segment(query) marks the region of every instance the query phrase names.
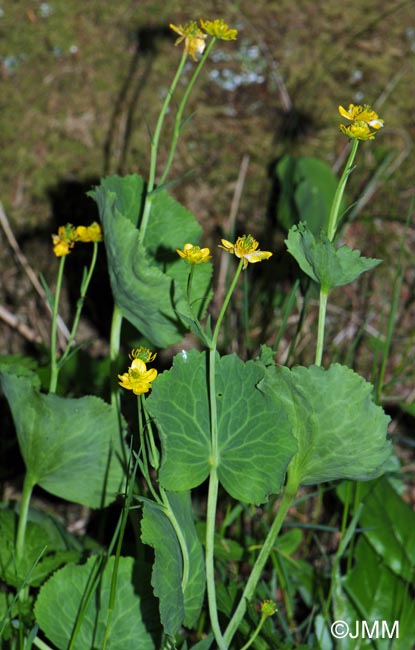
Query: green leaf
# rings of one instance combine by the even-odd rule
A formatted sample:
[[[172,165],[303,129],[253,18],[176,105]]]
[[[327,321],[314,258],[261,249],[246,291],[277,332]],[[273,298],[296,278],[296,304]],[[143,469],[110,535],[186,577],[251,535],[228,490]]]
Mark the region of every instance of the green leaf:
[[[372,649],[374,640],[369,638],[366,632],[366,640],[362,634],[362,621],[367,622],[369,630],[373,630],[373,635],[378,650],[388,650],[392,647],[396,650],[405,650],[411,647],[415,636],[415,603],[410,593],[410,586],[392,572],[376,553],[364,537],[361,537],[356,547],[354,557],[354,566],[337,588],[334,599],[335,619],[344,620],[350,627],[350,634],[354,635],[358,634],[360,650],[367,650]],[[346,636],[339,644],[339,648],[346,650],[355,650],[357,639]],[[396,635],[396,627],[392,642],[388,635],[392,632],[395,621],[399,623],[399,639]],[[382,628],[383,622],[387,624],[388,630]],[[356,622],[359,622],[359,629],[356,628]]]
[[[364,272],[371,269],[380,264],[382,260],[361,257],[360,251],[351,249],[345,245],[336,249],[334,244],[322,233],[316,239],[306,224],[301,223],[290,228],[286,242],[288,251],[297,261],[300,267],[309,277],[320,285],[323,289],[327,291],[333,288],[347,284],[351,282]]]
[[[52,520],[44,516],[43,521],[45,525],[33,522],[29,516],[27,524],[25,539],[25,553],[19,564],[16,563],[16,539],[18,519],[14,511],[1,508],[0,513],[0,578],[9,585],[20,588],[23,583],[34,586],[39,586],[45,580],[48,575],[64,564],[70,561],[77,561],[80,556],[80,549],[75,550],[75,543],[66,543],[69,534],[65,533],[65,537],[59,533],[60,529],[59,525],[54,526]]]
[[[256,387],[266,374],[263,366],[252,361],[244,363],[236,355],[216,356],[216,393],[218,436],[218,464],[217,469],[219,480],[227,492],[237,500],[254,503],[263,503],[270,493],[277,493],[280,489],[288,462],[297,448],[278,394],[266,395]],[[147,400],[146,404],[159,429],[163,452],[160,473],[160,481],[167,490],[178,491],[190,489],[202,483],[209,475],[211,464],[210,420],[207,381],[206,354],[193,350],[176,355],[172,369],[161,374],[154,384],[152,394]]]
[[[110,279],[115,302],[125,318],[155,346],[166,347],[180,340],[184,332],[184,325],[178,313],[191,316],[186,297],[188,267],[177,255],[176,248],[182,248],[187,241],[197,244],[200,238],[201,228],[192,214],[162,190],[152,195],[150,219],[143,243],[139,242],[138,220],[144,206],[144,182],[137,174],[123,177],[115,176],[103,179],[100,185],[90,194],[97,202],[103,227]],[[205,309],[210,296],[211,264],[207,263],[195,270],[192,295],[196,303],[196,310],[200,316]]]
[[[119,557],[118,576],[114,608],[112,614],[109,640],[107,647],[112,650],[124,650],[128,648],[140,648],[140,650],[156,650],[160,645],[154,641],[158,634],[151,592],[138,596],[143,591],[142,578],[132,558]],[[37,623],[50,641],[60,650],[67,650],[75,626],[85,592],[97,558],[91,558],[82,566],[68,565],[53,575],[42,587],[35,605],[35,615]],[[84,650],[91,648],[102,648],[107,620],[112,576],[115,558],[111,557],[103,570],[97,591],[89,601],[72,650]]]
[[[291,462],[289,472],[301,483],[305,485],[344,478],[359,480],[368,480],[380,474],[384,465],[390,454],[391,446],[386,437],[389,418],[380,407],[374,404],[371,396],[373,387],[361,377],[345,366],[334,364],[328,370],[315,366],[307,368],[298,366],[291,370],[281,366],[267,369],[267,375],[260,388],[279,396],[283,402],[297,440],[299,450]]]
[[[385,476],[367,486],[368,490],[364,498],[364,508],[360,517],[359,522],[363,528],[365,536],[387,566],[398,575],[410,580],[415,578],[415,514],[408,504],[399,496]]]
[[[306,223],[313,234],[317,235],[326,228],[331,207],[337,185],[337,178],[329,166],[321,160],[310,157],[295,158],[289,155],[284,155],[275,167],[279,185],[279,195],[277,209],[277,221],[288,231],[291,226],[301,221]]]
[[[101,507],[112,502],[118,494],[123,477],[121,461],[121,446],[117,410],[97,397],[89,396],[78,399],[66,399],[53,394],[41,394],[29,377],[0,373],[1,383],[12,413],[21,452],[32,484],[37,484],[49,492],[62,498],[94,508]]]
[[[155,551],[155,561],[153,566],[152,581],[155,595],[159,598],[160,616],[166,634],[175,635],[183,623],[187,627],[193,627],[198,620],[203,602],[205,589],[205,575],[203,551],[195,530],[189,492],[183,493],[170,493],[166,495],[184,540],[187,568],[187,579],[183,586],[183,553],[169,515],[169,511],[146,499],[143,499],[144,505],[141,526],[141,538],[144,543],[153,547]]]

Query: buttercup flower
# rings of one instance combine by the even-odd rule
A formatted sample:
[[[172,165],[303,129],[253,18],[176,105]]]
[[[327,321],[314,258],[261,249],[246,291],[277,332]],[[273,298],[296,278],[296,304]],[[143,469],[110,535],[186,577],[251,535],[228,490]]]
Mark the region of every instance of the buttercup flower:
[[[235,245],[225,239],[221,239],[222,245],[218,245],[228,252],[233,254],[240,259],[244,259],[243,266],[243,270],[247,268],[248,263],[254,263],[269,259],[272,255],[272,252],[258,250],[258,242],[250,235],[245,235],[238,238]]]
[[[267,618],[272,616],[276,613],[277,609],[276,605],[273,601],[268,599],[269,600],[263,600],[261,603],[261,614],[263,617],[267,617]]]
[[[147,370],[146,363],[141,358],[135,357],[132,362],[127,372],[118,376],[120,386],[128,390],[132,390],[134,394],[139,395],[148,392],[151,388],[151,383],[157,378],[157,370],[153,368],[154,369]]]
[[[200,24],[202,28],[207,34],[215,37],[222,40],[236,40],[238,32],[238,30],[230,28],[222,19],[216,19],[212,21],[207,20],[205,21],[201,19]]]
[[[198,246],[190,243],[186,243],[183,248],[183,251],[176,248],[176,251],[180,257],[190,264],[199,264],[204,263],[211,259],[210,248],[202,248],[202,249]]]
[[[103,240],[103,234],[100,226],[97,222],[93,222],[90,226],[78,226],[75,230],[75,235],[76,241],[87,242],[99,242]]]
[[[377,130],[383,127],[384,121],[378,117],[377,113],[368,105],[358,105],[350,104],[347,110],[341,106],[338,107],[339,113],[345,118],[353,122],[350,126],[339,125],[340,130],[346,135],[351,138],[362,140],[374,139]]]
[[[357,122],[346,126],[342,124],[339,125],[341,132],[351,138],[361,140],[373,140],[375,137],[375,132],[372,132],[366,122]]]
[[[130,359],[140,359],[146,363],[152,362],[156,357],[158,353],[152,353],[150,349],[141,346],[137,349],[133,349],[129,355]]]
[[[183,25],[176,26],[170,23],[169,27],[181,36],[176,40],[175,45],[177,45],[184,40],[185,44],[185,52],[191,56],[195,62],[197,59],[196,54],[202,54],[206,45],[205,41],[207,37],[206,34],[201,31],[197,25],[196,21],[191,21],[182,26]]]
[[[64,226],[60,226],[58,230],[58,234],[53,234],[52,237],[53,246],[53,250],[56,256],[59,257],[65,256],[69,254],[74,246],[76,240],[75,237],[75,227],[69,223]]]

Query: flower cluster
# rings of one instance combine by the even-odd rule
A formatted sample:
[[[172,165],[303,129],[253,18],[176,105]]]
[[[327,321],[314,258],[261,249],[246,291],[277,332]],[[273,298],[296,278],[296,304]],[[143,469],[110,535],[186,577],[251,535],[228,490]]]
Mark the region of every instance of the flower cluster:
[[[131,363],[127,372],[118,376],[120,386],[128,390],[132,390],[134,394],[139,395],[148,392],[151,388],[151,384],[157,377],[157,370],[153,368],[147,371],[147,363],[151,362],[156,358],[156,353],[152,353],[148,348],[140,347],[136,349],[133,349],[130,355]]]
[[[65,256],[70,253],[76,242],[98,242],[102,241],[103,237],[102,231],[100,226],[97,222],[93,222],[90,226],[80,226],[76,227],[69,223],[64,226],[59,227],[58,234],[52,234],[53,249],[56,256],[59,257]]]
[[[346,126],[342,124],[339,125],[340,130],[346,135],[351,138],[359,140],[363,140],[374,139],[377,130],[383,127],[384,121],[378,117],[377,113],[368,105],[358,105],[350,104],[347,110],[341,106],[337,107],[341,116],[351,121],[350,125]]]
[[[254,263],[269,259],[272,255],[272,253],[267,251],[262,251],[258,249],[258,242],[250,235],[243,235],[236,240],[235,245],[224,239],[221,240],[222,244],[219,247],[234,255],[240,259],[243,259],[243,270],[245,270],[249,263]]]
[[[235,40],[237,36],[237,30],[231,28],[221,19],[216,19],[212,21],[200,20],[201,29],[195,21],[191,21],[183,25],[177,25],[171,24],[168,26],[180,36],[174,44],[177,45],[184,41],[184,47],[185,53],[190,55],[193,60],[197,61],[197,54],[202,54],[206,45],[206,40],[208,35],[220,40]]]
[[[198,246],[190,243],[186,243],[183,248],[183,251],[176,248],[176,251],[180,257],[190,264],[199,264],[207,262],[211,259],[210,248],[202,248],[202,249]]]

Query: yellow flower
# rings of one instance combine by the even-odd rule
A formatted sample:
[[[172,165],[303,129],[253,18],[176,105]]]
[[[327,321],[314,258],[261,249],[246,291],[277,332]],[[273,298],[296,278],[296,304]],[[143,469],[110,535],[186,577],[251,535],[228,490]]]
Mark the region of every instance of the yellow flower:
[[[156,357],[158,353],[152,353],[150,349],[140,346],[140,347],[136,349],[132,349],[130,356],[129,354],[130,359],[136,359],[136,358],[140,359],[146,363],[152,362]]]
[[[176,251],[180,257],[190,264],[199,264],[204,263],[211,259],[210,248],[201,248],[197,245],[193,245],[190,243],[186,243],[183,248],[183,251],[176,249]]]
[[[261,615],[265,618],[271,617],[272,616],[276,613],[277,609],[276,604],[271,600],[263,600],[261,604]]]
[[[218,245],[228,252],[233,254],[240,259],[244,260],[243,265],[243,269],[246,269],[248,263],[254,263],[269,259],[272,255],[272,252],[258,250],[258,242],[250,235],[245,235],[238,238],[235,245],[225,239],[221,239],[222,245]]]
[[[373,140],[375,137],[375,132],[372,132],[366,122],[356,122],[352,124],[347,126],[340,124],[339,126],[340,130],[346,135],[351,138],[361,140]]]
[[[59,257],[65,256],[69,254],[74,246],[75,242],[75,227],[69,223],[64,226],[60,226],[58,230],[58,234],[53,234],[52,237],[53,246],[53,250],[56,256]]]
[[[365,122],[371,127],[377,129],[382,128],[384,121],[378,117],[377,113],[368,105],[356,105],[350,104],[347,110],[340,106],[338,108],[340,114],[347,119],[352,121]]]
[[[103,240],[103,234],[100,226],[97,222],[93,222],[90,226],[78,226],[75,230],[75,235],[76,241],[85,242],[99,242]]]
[[[120,386],[128,390],[132,390],[134,394],[139,395],[148,392],[151,388],[151,383],[157,378],[157,371],[155,368],[148,370],[144,361],[139,358],[133,358],[130,366],[127,372],[118,376]]]
[[[196,21],[191,21],[182,26],[183,25],[176,26],[170,23],[169,27],[174,31],[179,34],[179,38],[175,41],[176,46],[184,40],[185,44],[185,53],[189,54],[195,62],[197,59],[196,54],[202,54],[206,45],[205,41],[207,37],[198,27]]]
[[[230,28],[222,19],[216,19],[212,21],[207,20],[205,21],[201,19],[200,22],[202,28],[207,34],[215,37],[222,40],[236,40],[238,32],[238,30]]]
[[[340,125],[340,130],[346,135],[351,138],[362,140],[374,139],[377,130],[383,127],[384,121],[378,117],[377,113],[368,105],[358,105],[350,104],[347,110],[341,106],[337,107],[341,116],[353,122],[348,126]]]

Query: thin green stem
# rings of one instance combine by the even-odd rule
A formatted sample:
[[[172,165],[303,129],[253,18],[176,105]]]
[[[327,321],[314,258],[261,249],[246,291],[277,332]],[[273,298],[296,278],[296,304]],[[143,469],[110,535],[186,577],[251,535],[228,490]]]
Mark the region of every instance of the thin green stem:
[[[40,650],[53,650],[53,648],[47,644],[42,640],[38,637],[36,636],[33,640],[33,645],[34,645]]]
[[[347,181],[352,170],[354,161],[360,140],[354,139],[349,156],[338,184],[336,190],[333,200],[329,216],[327,230],[327,236],[329,241],[333,241],[335,237],[339,223],[339,215],[342,201]],[[329,290],[324,287],[320,287],[319,311],[318,330],[316,351],[315,360],[315,364],[321,367],[324,346],[325,326]]]
[[[168,494],[160,485],[159,487],[165,514],[171,523],[176,534],[181,551],[183,563],[181,587],[183,592],[187,586],[190,574],[190,561],[189,552],[184,534],[168,499]]]
[[[333,595],[335,593],[339,578],[339,568],[341,559],[344,555],[349,544],[353,537],[364,505],[360,503],[357,508],[349,525],[342,535],[338,548],[333,561],[331,574],[331,578],[329,592],[325,600],[323,615],[326,620],[327,620],[332,601]]]
[[[150,475],[149,464],[147,450],[147,445],[145,437],[145,432],[143,420],[143,412],[145,417],[146,415],[144,400],[145,402],[144,395],[139,395],[137,398],[137,404],[138,426],[140,442],[140,448],[138,452],[138,458],[141,451],[142,461],[140,467],[149,489],[154,499],[157,503],[161,503],[161,500],[153,486]]]
[[[217,501],[219,483],[217,473],[217,468],[219,464],[218,431],[216,392],[216,346],[221,324],[235,286],[243,266],[243,259],[241,259],[222,306],[215,328],[209,350],[208,365],[210,427],[211,433],[211,447],[210,462],[211,468],[209,478],[208,498],[207,505],[205,551],[206,575],[209,615],[212,628],[219,650],[227,650],[228,646],[224,640],[219,623],[216,598],[214,556],[214,547]]]
[[[228,625],[224,634],[225,648],[228,648],[245,614],[248,602],[251,600],[261,576],[266,563],[272,550],[288,511],[296,495],[298,488],[298,482],[290,478],[290,474],[276,515],[249,577],[237,608],[234,613]]]
[[[60,359],[58,365],[60,370],[71,349],[75,339],[84,302],[95,267],[98,253],[98,242],[93,242],[93,252],[91,262],[87,274],[83,280],[81,285],[80,296],[77,302],[76,311],[70,335],[65,350]]]
[[[117,305],[114,305],[111,325],[110,340],[110,358],[111,404],[115,406],[119,407],[119,394],[117,378],[118,362],[120,347],[121,332],[123,317],[121,312]]]
[[[209,614],[212,630],[219,650],[227,650],[228,646],[224,639],[219,623],[216,596],[215,580],[214,557],[214,547],[215,531],[216,513],[219,481],[217,475],[216,466],[212,466],[209,478],[209,483],[207,507],[206,520],[205,560],[206,566],[206,578]]]
[[[104,639],[103,641],[102,650],[106,650],[107,644],[109,637],[111,626],[111,622],[115,605],[120,557],[130,508],[132,500],[135,481],[138,465],[138,459],[137,457],[131,474],[129,477],[129,471],[127,474],[126,485],[124,496],[124,501],[122,514],[114,560],[114,565],[111,578],[110,594]]]
[[[315,365],[321,366],[324,344],[325,328],[325,324],[329,291],[322,288],[320,288],[319,310],[318,329],[316,350],[315,359]]]
[[[27,473],[24,480],[20,505],[19,517],[16,540],[16,564],[19,569],[25,554],[25,538],[31,497],[35,482],[30,474]],[[20,601],[23,602],[27,601],[29,594],[29,590],[28,586],[23,586],[20,590],[18,596]]]
[[[221,308],[212,338],[212,348],[216,349],[217,341],[220,329],[221,324],[227,308],[231,297],[234,290],[243,266],[244,260],[240,258],[240,261],[233,279],[227,293]]]
[[[175,122],[171,146],[165,169],[161,178],[158,184],[163,185],[169,173],[174,157],[182,125],[182,118],[184,110],[194,86],[205,62],[208,57],[213,46],[217,39],[214,36],[209,42],[200,60],[184,93],[177,112]]]
[[[51,368],[49,388],[49,392],[54,392],[56,391],[58,376],[57,353],[57,323],[59,306],[61,290],[62,290],[63,275],[66,258],[66,256],[62,256],[60,259],[53,308],[52,313],[51,336],[50,364]]]
[[[145,426],[146,440],[148,447],[148,456],[150,464],[157,473],[160,466],[160,455],[154,437],[152,422],[145,405],[145,399],[144,395],[141,395],[141,405],[144,416],[145,422]]]
[[[19,518],[16,541],[16,557],[17,565],[23,559],[25,548],[25,539],[30,501],[35,482],[30,474],[27,473],[24,480],[20,505]]]
[[[339,213],[344,193],[348,178],[353,168],[353,163],[359,144],[359,140],[354,139],[348,159],[336,189],[329,217],[327,231],[327,236],[330,241],[333,241],[339,224]]]
[[[214,556],[214,547],[216,516],[218,489],[219,484],[217,474],[217,467],[219,463],[218,442],[217,412],[216,393],[216,345],[218,326],[217,324],[209,353],[208,363],[209,391],[210,425],[211,433],[211,446],[210,463],[211,467],[209,479],[208,499],[207,504],[205,549],[206,577],[208,600],[209,614],[213,633],[220,650],[226,650],[227,646],[225,645],[219,623],[217,609],[215,581]]]
[[[151,141],[151,150],[149,176],[147,186],[146,197],[139,232],[139,243],[143,242],[151,210],[152,199],[151,194],[155,185],[158,152],[159,142],[164,120],[171,100],[176,87],[183,70],[188,54],[184,51],[180,61],[174,78],[168,90],[159,115],[155,131]]]
[[[267,618],[267,616],[262,615],[257,627],[252,635],[248,641],[240,650],[246,650],[250,647],[257,637],[262,628],[264,623]]]
[[[123,459],[123,465],[125,469],[128,465],[126,451],[123,436],[123,429],[121,409],[120,398],[120,393],[117,379],[118,371],[118,365],[123,317],[121,311],[117,305],[114,305],[111,325],[110,340],[110,382],[111,404],[117,411],[118,429]]]

